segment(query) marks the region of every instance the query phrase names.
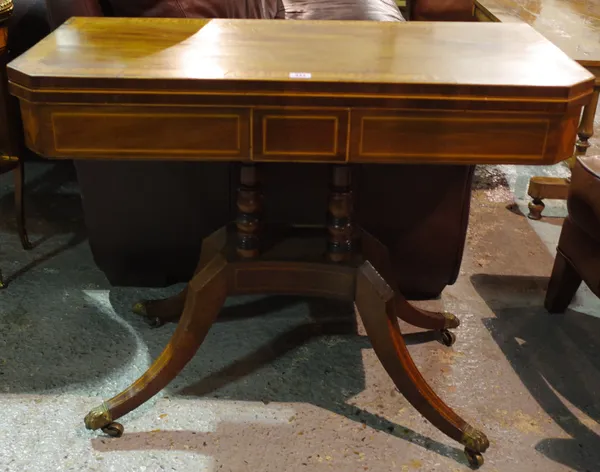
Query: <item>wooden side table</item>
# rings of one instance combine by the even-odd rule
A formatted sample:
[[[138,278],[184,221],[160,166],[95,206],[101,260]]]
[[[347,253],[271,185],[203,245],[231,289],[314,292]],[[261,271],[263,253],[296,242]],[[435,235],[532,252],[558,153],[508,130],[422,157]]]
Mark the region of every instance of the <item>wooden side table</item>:
[[[592,73],[596,78],[593,98],[584,108],[578,128],[578,138],[573,155],[565,164],[572,168],[576,156],[585,155],[590,145],[589,140],[594,134],[594,120],[597,112],[600,93],[600,30],[597,21],[590,21],[587,5],[588,1],[571,0],[560,3],[553,2],[549,8],[544,8],[545,0],[534,3],[510,0],[475,0],[475,16],[477,20],[485,22],[500,22],[507,23],[524,22],[529,24],[572,58]],[[569,188],[570,178],[536,176],[530,179],[528,194],[532,199],[529,205],[529,219],[540,220],[545,206],[544,199],[566,200]]]
[[[549,199],[566,200],[569,193],[570,177],[566,178],[553,177],[535,176],[530,179],[528,190],[528,195],[533,199],[529,204],[529,212],[528,217],[534,220],[538,220],[542,219],[542,213],[545,208],[544,199]],[[593,97],[590,103],[584,107],[580,123],[578,129],[578,138],[576,143],[574,156],[565,162],[571,168],[573,167],[576,157],[586,155],[587,149],[592,145],[588,142],[594,136],[594,122],[598,107],[600,92],[600,57],[599,60],[599,66],[593,68],[589,67],[590,71],[595,73],[596,79],[596,84]]]
[[[8,33],[8,22],[13,10],[13,0],[0,0],[0,101],[3,105],[0,109],[0,175],[11,171],[15,174],[14,184],[15,204],[18,230],[22,245],[25,250],[31,248],[25,227],[24,206],[23,200],[24,170],[23,162],[18,156],[17,141],[14,137],[7,104],[8,100],[8,81],[6,71],[6,67],[8,55],[7,45]],[[4,288],[5,284],[0,266],[0,289]]]
[[[173,380],[197,351],[229,294],[272,293],[332,297],[353,302],[376,353],[396,386],[425,418],[463,446],[470,463],[478,467],[489,444],[487,437],[447,406],[428,384],[415,365],[404,341],[397,318],[422,328],[437,331],[442,342],[451,346],[459,321],[456,315],[419,310],[407,302],[397,286],[386,247],[353,221],[352,169],[358,164],[398,165],[407,163],[472,165],[484,163],[553,164],[570,156],[581,109],[591,99],[594,77],[526,25],[365,22],[357,29],[357,22],[76,18],[71,20],[9,66],[12,93],[20,99],[27,145],[44,157],[83,159],[211,160],[235,162],[240,168],[237,221],[205,239],[195,275],[183,292],[169,299],[139,302],[134,310],[159,324],[178,320],[178,326],[170,342],[148,371],[127,389],[88,413],[85,427],[120,437],[124,428],[115,421],[142,404]],[[259,168],[273,162],[320,163],[332,166],[327,227],[316,237],[307,229],[270,227],[260,215],[268,196],[262,196]],[[544,63],[537,63],[533,51],[546,57]]]

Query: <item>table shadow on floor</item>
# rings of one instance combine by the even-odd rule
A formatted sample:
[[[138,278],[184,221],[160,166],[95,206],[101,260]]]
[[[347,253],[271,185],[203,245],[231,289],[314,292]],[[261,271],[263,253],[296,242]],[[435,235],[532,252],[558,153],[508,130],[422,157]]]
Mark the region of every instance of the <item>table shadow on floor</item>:
[[[566,405],[561,396],[596,423],[600,422],[600,335],[600,319],[574,310],[568,310],[563,314],[550,314],[544,309],[543,304],[548,278],[542,277],[488,275],[478,274],[471,277],[474,287],[496,316],[485,320],[484,324],[531,395],[541,407],[564,432],[569,435],[570,439],[550,438],[541,440],[535,447],[538,451],[553,460],[579,471],[595,471],[600,463],[600,437]]]

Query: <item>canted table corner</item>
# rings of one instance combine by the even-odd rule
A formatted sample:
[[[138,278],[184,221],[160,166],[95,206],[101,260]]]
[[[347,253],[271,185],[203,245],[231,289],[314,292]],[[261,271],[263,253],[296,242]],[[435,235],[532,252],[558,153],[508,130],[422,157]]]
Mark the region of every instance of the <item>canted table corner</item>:
[[[194,277],[180,294],[164,300],[141,301],[133,309],[158,325],[173,320],[179,324],[164,352],[138,381],[88,414],[85,425],[113,436],[123,435],[123,427],[115,421],[148,400],[174,379],[199,348],[229,294],[278,293],[337,298],[353,302],[376,353],[397,387],[418,411],[445,434],[464,445],[470,464],[479,467],[489,443],[485,435],[458,416],[430,387],[413,362],[401,333],[398,318],[421,328],[438,331],[441,342],[450,346],[456,338],[449,330],[460,326],[456,315],[419,310],[407,302],[397,286],[387,248],[353,221],[352,164],[479,164],[484,163],[549,164],[564,160],[571,152],[582,107],[591,99],[594,77],[526,25],[493,24],[401,23],[356,22],[73,18],[9,66],[11,92],[20,99],[27,145],[47,158],[229,161],[238,163],[240,170],[236,221],[205,239]],[[332,166],[327,227],[316,231],[304,228],[272,229],[262,219],[263,196],[260,184],[260,168],[270,162],[321,163]],[[546,56],[543,64],[535,60],[534,52]],[[316,251],[307,250],[316,241]]]
[[[573,154],[567,161],[568,166],[573,167],[577,156],[585,155],[591,145],[590,140],[594,134],[594,121],[600,97],[600,28],[592,16],[589,1],[574,1],[556,2],[552,0],[542,0],[534,5],[524,2],[509,0],[474,0],[474,13],[477,20],[485,22],[525,23],[530,25],[574,60],[595,76],[595,84],[593,97],[583,110],[577,133],[578,137]],[[544,199],[566,200],[570,183],[570,177],[566,178],[535,176],[530,179],[527,193],[531,197],[528,218],[539,221],[545,208]]]

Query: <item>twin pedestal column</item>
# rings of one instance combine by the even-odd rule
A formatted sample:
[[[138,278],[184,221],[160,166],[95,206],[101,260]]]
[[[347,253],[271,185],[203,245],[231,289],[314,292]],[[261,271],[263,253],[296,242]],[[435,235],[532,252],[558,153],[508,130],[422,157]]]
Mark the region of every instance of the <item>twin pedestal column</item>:
[[[331,173],[327,228],[328,232],[327,251],[327,257],[332,262],[346,262],[353,254],[353,229],[352,219],[353,205],[351,185],[351,168],[347,166],[333,166]],[[238,238],[237,245],[237,252],[240,257],[246,259],[257,258],[260,253],[260,236],[262,223],[263,197],[261,190],[259,170],[256,164],[242,164],[240,172],[240,185],[237,196],[238,215],[236,221]]]

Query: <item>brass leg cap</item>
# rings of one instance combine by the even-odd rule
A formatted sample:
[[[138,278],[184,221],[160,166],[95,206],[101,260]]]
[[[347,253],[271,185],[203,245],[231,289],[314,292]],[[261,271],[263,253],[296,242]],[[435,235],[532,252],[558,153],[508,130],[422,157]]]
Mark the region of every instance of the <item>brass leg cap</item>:
[[[146,302],[142,301],[134,304],[132,308],[133,313],[134,313],[140,316],[146,317],[148,316],[146,306]]]
[[[460,325],[460,321],[458,317],[452,313],[446,312],[442,313],[445,318],[445,329],[451,329],[458,328]]]
[[[483,453],[488,449],[489,445],[489,441],[485,434],[469,425],[467,425],[464,431],[463,436],[460,442],[464,445],[467,450],[477,453]]]
[[[95,430],[103,428],[112,423],[112,416],[106,404],[102,403],[101,405],[91,410],[86,416],[84,420],[86,428],[90,430]]]

